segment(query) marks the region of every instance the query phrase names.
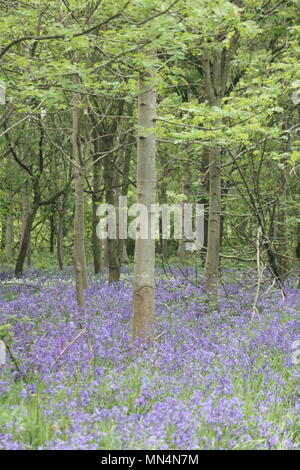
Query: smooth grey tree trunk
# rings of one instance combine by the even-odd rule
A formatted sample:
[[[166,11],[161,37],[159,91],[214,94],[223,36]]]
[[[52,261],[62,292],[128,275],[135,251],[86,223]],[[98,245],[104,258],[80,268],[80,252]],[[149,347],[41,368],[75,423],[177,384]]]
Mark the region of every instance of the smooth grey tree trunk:
[[[190,182],[192,177],[191,176],[191,171],[189,163],[187,163],[184,167],[184,180],[182,186],[182,191],[184,195],[184,199],[183,204],[186,203],[191,203],[192,201],[190,200],[191,194],[191,187]],[[186,242],[188,242],[188,240],[183,236],[179,241],[177,254],[180,260],[183,262],[187,261],[188,257],[190,253],[186,248]]]
[[[150,228],[151,209],[151,205],[155,203],[156,183],[156,139],[154,134],[156,119],[156,78],[154,70],[150,71],[145,71],[140,76],[139,82],[138,117],[137,168],[137,202],[146,206],[148,210],[148,228]],[[132,328],[132,339],[142,338],[145,340],[153,340],[154,334],[155,283],[154,281],[155,267],[155,240],[150,237],[150,229],[148,229],[148,239],[137,238],[135,243],[134,268],[133,306],[131,326]],[[148,55],[154,60],[156,56],[153,52]]]
[[[208,151],[209,153],[209,209],[208,228],[207,251],[206,260],[204,270],[205,288],[208,292],[217,290],[219,272],[221,217],[221,149],[211,144]],[[223,82],[227,80],[227,76],[223,76],[222,65],[222,52],[216,53],[212,59],[205,49],[203,60],[203,68],[205,89],[208,101],[210,107],[220,107],[222,98],[222,90],[226,90]],[[219,122],[216,120],[214,125],[218,126]]]
[[[80,108],[81,98],[79,93],[74,93],[73,99],[72,122],[72,143],[73,155],[75,166],[75,177],[74,181],[75,189],[75,203],[74,226],[74,237],[73,256],[75,272],[75,277],[77,298],[77,302],[80,307],[84,309],[84,289],[88,287],[87,277],[84,231],[85,231],[84,220],[84,165],[84,158],[81,147],[79,127],[80,119]],[[74,82],[78,82],[78,78],[74,76]]]
[[[94,270],[95,274],[101,273],[103,269],[103,253],[101,240],[98,238],[96,229],[99,220],[96,214],[98,205],[101,199],[100,189],[101,183],[101,160],[98,159],[99,151],[99,139],[96,131],[94,135],[95,142],[94,146],[95,154],[93,169],[93,184],[92,207],[92,222],[93,226],[92,231],[92,240],[93,254]]]
[[[116,207],[116,201],[117,197],[116,190],[117,183],[116,178],[116,173],[113,166],[113,155],[109,153],[104,158],[104,175],[105,195],[105,199],[106,203],[112,205]],[[109,282],[114,282],[119,281],[120,277],[121,269],[121,265],[119,256],[118,245],[118,239],[107,238],[106,243],[107,249],[107,253],[109,272]],[[111,137],[106,143],[106,148],[107,150],[111,149],[113,141]]]
[[[134,135],[130,132],[127,138],[127,146],[124,151],[123,156],[123,172],[121,190],[121,195],[126,198],[128,194],[129,184],[129,180],[130,166],[132,154],[132,148],[135,143],[135,139]],[[126,240],[120,238],[118,247],[120,262],[125,264],[129,262],[127,251]],[[128,104],[128,115],[133,117],[133,108],[132,104]]]

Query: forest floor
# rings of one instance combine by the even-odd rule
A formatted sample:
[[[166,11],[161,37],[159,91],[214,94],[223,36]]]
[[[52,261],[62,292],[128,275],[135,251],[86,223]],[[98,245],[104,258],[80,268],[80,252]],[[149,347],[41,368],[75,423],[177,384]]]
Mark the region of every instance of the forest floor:
[[[293,342],[300,339],[300,290],[292,286],[286,288],[287,297],[283,299],[279,290],[266,288],[259,300],[257,313],[253,316],[252,308],[256,285],[249,276],[235,271],[228,271],[223,276],[219,302],[207,302],[201,284],[196,286],[179,276],[167,279],[158,271],[156,294],[156,339],[153,347],[138,350],[130,345],[131,273],[123,273],[120,284],[110,284],[91,276],[86,296],[86,310],[82,313],[77,310],[72,274],[68,270],[64,274],[34,272],[17,281],[8,273],[0,273],[0,334],[8,346],[6,363],[0,366],[0,449],[281,449],[300,449],[300,421],[299,366],[293,355]]]

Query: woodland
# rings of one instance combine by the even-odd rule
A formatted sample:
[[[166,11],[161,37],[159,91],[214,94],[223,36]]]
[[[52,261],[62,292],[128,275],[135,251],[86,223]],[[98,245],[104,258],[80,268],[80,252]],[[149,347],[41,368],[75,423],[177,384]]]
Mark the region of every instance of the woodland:
[[[300,317],[300,0],[0,0],[0,450],[300,450]],[[166,237],[163,219],[158,216],[155,236],[141,236],[141,227],[133,216],[132,207],[144,207],[148,229],[154,206],[183,209],[179,218],[171,214],[168,224],[170,236]],[[191,235],[174,236],[179,225],[186,228],[184,208],[202,207],[200,244]],[[100,221],[107,206],[116,214],[116,229],[100,236]],[[134,228],[134,237],[122,232],[122,199],[130,208],[125,215]],[[198,217],[192,212],[192,227]]]

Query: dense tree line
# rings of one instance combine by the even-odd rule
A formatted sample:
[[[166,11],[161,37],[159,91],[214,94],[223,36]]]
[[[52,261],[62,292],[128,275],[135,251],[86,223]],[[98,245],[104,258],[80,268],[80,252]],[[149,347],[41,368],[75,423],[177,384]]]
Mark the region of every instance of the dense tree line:
[[[216,297],[220,267],[226,260],[256,267],[259,277],[265,268],[283,292],[286,278],[297,275],[296,257],[300,259],[299,171],[300,83],[299,0],[235,0],[119,1],[102,0],[22,1],[2,1],[0,68],[3,91],[6,86],[6,100],[0,106],[0,192],[1,260],[4,265],[15,265],[15,275],[22,276],[26,262],[30,266],[39,252],[56,254],[59,269],[74,261],[78,305],[84,309],[84,291],[88,284],[87,261],[93,261],[95,274],[99,274],[108,265],[110,283],[119,281],[121,264],[134,256],[133,336],[153,337],[155,249],[166,265],[170,258],[203,266],[207,291]],[[104,202],[117,206],[120,196],[128,196],[129,201],[143,203],[148,207],[156,201],[161,204],[189,201],[205,204],[205,244],[200,251],[188,252],[184,241],[147,240],[99,239],[97,235],[97,207]]]

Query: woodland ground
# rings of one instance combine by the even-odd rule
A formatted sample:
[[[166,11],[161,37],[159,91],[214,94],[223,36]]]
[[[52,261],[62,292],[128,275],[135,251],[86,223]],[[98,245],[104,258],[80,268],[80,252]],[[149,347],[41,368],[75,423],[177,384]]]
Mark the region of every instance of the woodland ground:
[[[186,280],[181,273],[168,279],[162,272],[157,272],[156,313],[156,339],[154,347],[137,352],[129,344],[129,323],[131,308],[131,272],[123,272],[120,284],[111,284],[91,276],[86,297],[86,311],[82,314],[77,310],[71,271],[64,274],[33,272],[18,281],[9,273],[0,272],[0,332],[8,345],[7,363],[0,367],[0,449],[300,449],[299,397],[299,366],[292,363],[292,342],[300,338],[300,290],[293,285],[286,287],[287,298],[283,299],[279,291],[266,287],[258,303],[258,314],[252,317],[255,286],[250,274],[228,270],[223,276],[219,304],[207,302],[201,286],[196,286]],[[82,336],[63,352],[64,348],[75,338],[82,328],[87,328],[93,352],[89,348],[86,336]]]

